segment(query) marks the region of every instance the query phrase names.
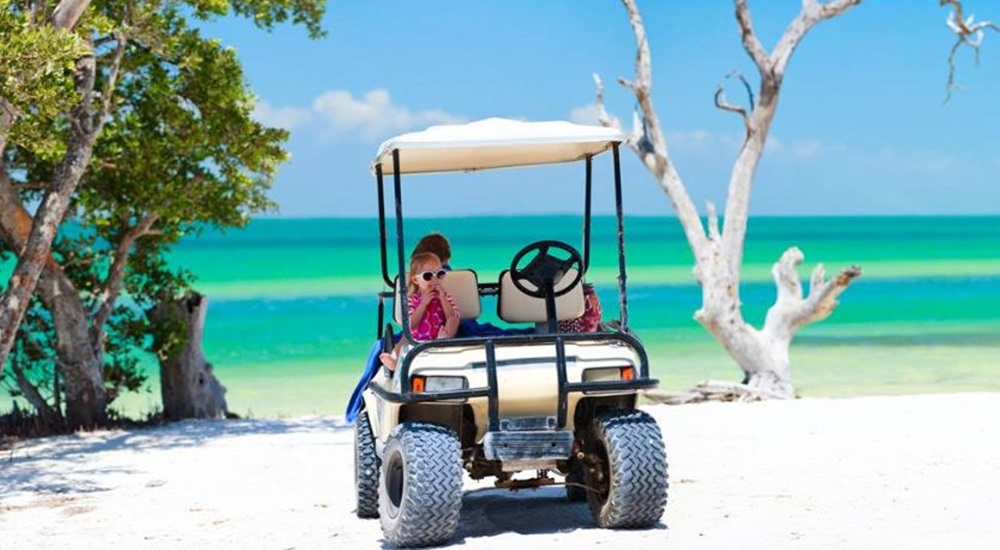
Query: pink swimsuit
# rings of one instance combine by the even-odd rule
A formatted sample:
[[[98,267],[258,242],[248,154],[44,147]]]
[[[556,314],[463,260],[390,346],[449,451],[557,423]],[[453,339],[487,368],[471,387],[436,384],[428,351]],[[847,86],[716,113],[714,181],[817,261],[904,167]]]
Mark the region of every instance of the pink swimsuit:
[[[446,316],[442,303],[437,299],[432,299],[426,308],[421,322],[416,325],[409,327],[414,338],[419,341],[424,341],[436,339],[441,328],[445,325],[446,320]],[[419,293],[413,293],[408,296],[408,315],[412,315],[421,302],[424,297]],[[454,302],[449,294],[444,295],[454,306]]]

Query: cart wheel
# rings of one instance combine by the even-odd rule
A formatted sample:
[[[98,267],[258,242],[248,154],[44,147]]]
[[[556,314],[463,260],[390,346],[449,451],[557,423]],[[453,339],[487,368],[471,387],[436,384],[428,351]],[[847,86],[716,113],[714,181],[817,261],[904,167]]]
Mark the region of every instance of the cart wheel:
[[[357,507],[356,511],[358,518],[378,518],[378,490],[379,474],[381,465],[375,449],[375,441],[373,436],[367,411],[362,410],[358,416],[355,425],[355,483]]]
[[[389,439],[384,452],[378,500],[380,520],[384,536],[390,544],[399,547],[425,546],[443,544],[453,537],[457,529],[462,503],[462,474],[459,441],[454,432],[442,426],[418,422],[403,423],[397,434]]]
[[[641,411],[617,411],[603,414],[594,420],[587,442],[587,451],[594,463],[583,471],[589,490],[587,496],[592,514],[598,526],[604,528],[633,528],[650,527],[660,520],[665,508],[668,486],[666,452],[659,427],[651,416]]]

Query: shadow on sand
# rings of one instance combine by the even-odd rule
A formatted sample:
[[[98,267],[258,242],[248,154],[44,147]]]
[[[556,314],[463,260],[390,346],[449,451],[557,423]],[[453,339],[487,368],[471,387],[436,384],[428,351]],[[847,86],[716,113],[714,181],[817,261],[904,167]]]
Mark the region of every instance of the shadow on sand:
[[[448,545],[462,545],[469,539],[494,536],[506,533],[529,535],[567,533],[579,530],[593,530],[597,529],[586,502],[571,502],[567,500],[564,488],[560,486],[513,492],[506,489],[486,488],[464,492],[458,529],[455,536]],[[666,529],[664,523],[660,522],[651,529]],[[383,548],[393,548],[383,541]]]
[[[17,492],[27,492],[44,494],[89,493],[105,491],[106,487],[79,478],[93,478],[107,474],[134,473],[126,467],[98,467],[89,465],[104,463],[101,454],[121,452],[141,453],[151,451],[201,446],[209,442],[258,435],[272,435],[321,432],[332,433],[352,429],[339,418],[327,417],[306,417],[286,420],[255,419],[251,420],[188,420],[150,428],[72,434],[18,442],[0,454],[0,494],[7,495]]]

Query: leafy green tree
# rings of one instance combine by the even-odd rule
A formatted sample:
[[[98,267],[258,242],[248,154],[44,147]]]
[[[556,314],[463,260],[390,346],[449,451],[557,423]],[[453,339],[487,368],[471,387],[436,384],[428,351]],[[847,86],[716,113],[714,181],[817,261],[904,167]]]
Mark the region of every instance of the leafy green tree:
[[[31,12],[12,0],[0,0],[0,68],[0,150],[7,140],[34,143],[37,149],[53,148],[54,144],[45,131],[45,123],[71,107],[74,99],[73,74],[76,59],[85,54],[87,50],[79,37],[68,31],[49,25],[36,25]],[[14,125],[12,121],[21,118],[21,124]]]
[[[48,120],[23,114],[9,126],[36,124],[52,137],[52,146],[43,148],[28,140],[10,140],[0,158],[0,232],[10,251],[18,251],[18,264],[0,307],[0,331],[9,330],[17,308],[28,309],[23,294],[36,263],[40,279],[37,289],[45,314],[32,314],[31,329],[16,332],[21,349],[29,349],[28,334],[44,334],[55,343],[52,356],[25,363],[30,354],[17,356],[21,373],[35,366],[35,380],[49,380],[45,368],[58,370],[64,392],[66,424],[70,429],[104,424],[108,401],[134,380],[128,357],[153,350],[151,342],[165,342],[170,338],[138,338],[156,332],[139,314],[157,302],[172,298],[189,279],[166,268],[164,253],[184,235],[210,227],[244,226],[251,214],[275,207],[265,196],[279,164],[286,159],[284,130],[270,129],[252,119],[253,100],[234,52],[202,34],[192,23],[233,13],[250,18],[264,30],[286,21],[304,25],[313,37],[319,36],[324,3],[312,0],[237,2],[124,3],[104,0],[89,5],[77,24],[77,34],[85,37],[90,54],[74,64],[77,103]],[[65,226],[54,252],[43,245],[31,246],[64,198],[76,235]],[[39,202],[33,225],[25,204]],[[5,364],[6,348],[0,340],[0,368]]]

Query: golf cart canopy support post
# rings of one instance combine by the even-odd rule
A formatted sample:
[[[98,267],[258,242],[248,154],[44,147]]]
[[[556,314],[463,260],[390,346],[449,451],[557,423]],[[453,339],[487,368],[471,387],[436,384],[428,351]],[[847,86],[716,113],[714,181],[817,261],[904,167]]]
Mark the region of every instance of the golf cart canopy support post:
[[[405,275],[407,266],[405,262],[404,237],[402,211],[401,181],[399,151],[395,148],[392,153],[394,172],[394,188],[397,237],[398,266],[397,277],[401,304],[408,304],[408,286]],[[411,342],[415,341],[410,333],[408,308],[401,310],[400,319],[403,335]]]
[[[590,257],[590,236],[592,205],[592,155],[587,155],[585,163],[585,204],[584,219],[583,266],[584,274],[589,269]]]
[[[622,191],[620,167],[619,143],[612,143],[613,156],[617,227],[619,266],[619,287],[620,325],[623,331],[627,328],[628,315],[627,312],[627,299],[625,257],[624,248],[625,244],[624,237],[624,228]]]

